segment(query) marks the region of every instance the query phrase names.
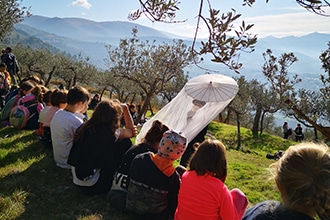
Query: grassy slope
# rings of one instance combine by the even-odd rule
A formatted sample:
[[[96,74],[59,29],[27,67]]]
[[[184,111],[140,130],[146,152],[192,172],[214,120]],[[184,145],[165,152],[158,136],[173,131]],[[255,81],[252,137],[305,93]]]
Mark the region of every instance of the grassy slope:
[[[38,141],[38,137],[31,131],[18,131],[12,128],[7,127],[0,129],[0,219],[104,219],[129,219],[126,215],[111,208],[107,202],[105,196],[100,196],[90,197],[82,195],[78,189],[73,185],[70,171],[57,168],[54,163],[52,156],[52,150],[41,145]],[[243,151],[237,151],[233,149],[236,138],[236,127],[216,123],[212,123],[209,129],[212,135],[223,141],[229,148],[227,152],[228,165],[229,169],[226,184],[231,188],[238,187],[247,194],[251,205],[266,199],[279,199],[279,195],[272,180],[269,180],[270,175],[267,170],[268,166],[274,161],[265,158],[265,153],[273,153],[280,149],[284,150],[292,143],[281,138],[265,135],[256,141],[251,138],[251,132],[246,129],[242,129],[243,144]]]

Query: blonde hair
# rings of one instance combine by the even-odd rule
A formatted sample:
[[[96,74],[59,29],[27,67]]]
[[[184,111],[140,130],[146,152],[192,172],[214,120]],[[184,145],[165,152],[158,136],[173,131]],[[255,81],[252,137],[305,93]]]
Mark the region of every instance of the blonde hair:
[[[286,207],[299,211],[304,210],[306,211],[312,208],[313,213],[317,214],[321,220],[330,219],[330,159],[329,148],[325,145],[306,142],[289,147],[282,157],[275,163],[272,166],[276,183],[281,190],[283,202]]]

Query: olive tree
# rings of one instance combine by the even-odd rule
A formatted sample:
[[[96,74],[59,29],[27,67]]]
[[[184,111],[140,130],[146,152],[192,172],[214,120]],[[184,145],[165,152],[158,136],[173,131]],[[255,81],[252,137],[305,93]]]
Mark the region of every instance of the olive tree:
[[[67,56],[62,53],[53,53],[46,49],[32,49],[31,47],[18,44],[13,48],[16,52],[20,67],[20,78],[29,77],[27,76],[36,75],[45,82],[45,86],[49,86],[52,80],[64,82],[66,87],[69,88],[74,85],[78,83],[93,85],[93,77],[98,77],[98,71],[96,67],[92,64],[88,58],[85,58],[80,55],[78,55],[76,59]]]
[[[129,39],[121,39],[118,47],[113,49],[108,48],[109,58],[109,70],[117,77],[124,78],[133,82],[133,86],[138,87],[144,94],[144,98],[142,106],[137,119],[139,121],[146,111],[153,96],[158,95],[174,80],[181,78],[185,73],[184,68],[190,64],[193,60],[193,57],[189,48],[181,40],[175,41],[174,39],[171,43],[165,42],[158,44],[154,40],[153,42],[145,41],[140,41],[137,37],[137,29],[133,28],[132,32],[133,36]],[[178,85],[178,87],[183,87],[183,85]]]
[[[321,75],[320,79],[323,83],[323,87],[316,91],[302,89],[296,90],[295,85],[301,81],[296,74],[291,77],[287,70],[291,64],[298,61],[292,53],[288,54],[282,54],[279,59],[272,54],[271,49],[264,53],[265,61],[263,69],[264,74],[270,83],[273,90],[277,92],[282,102],[286,104],[286,109],[287,114],[292,116],[309,127],[313,127],[320,132],[327,138],[330,139],[330,127],[326,125],[329,124],[330,113],[329,108],[330,104],[329,97],[329,76],[330,44],[328,44],[328,49],[320,55],[320,59],[322,63],[322,67],[326,73],[325,75]]]
[[[235,120],[236,118],[237,132],[237,145],[236,149],[238,150],[241,149],[241,121],[242,117],[246,115],[249,112],[250,108],[250,101],[251,95],[249,91],[249,84],[245,78],[246,77],[242,76],[237,79],[236,79],[239,89],[238,93],[232,101],[227,107],[229,109],[234,112]]]
[[[24,16],[30,16],[30,8],[21,6],[22,0],[2,0],[0,3],[0,31],[1,29],[0,36],[0,40],[3,40],[5,36],[6,36],[11,33],[14,24],[21,22],[23,20]]]
[[[253,137],[258,137],[259,132],[260,130],[260,135],[262,134],[264,125],[264,121],[266,114],[273,114],[280,110],[282,107],[282,105],[279,98],[277,94],[274,90],[267,88],[267,84],[262,84],[256,80],[254,79],[248,82],[248,91],[250,95],[251,109],[254,113],[254,117],[253,121],[252,130]]]

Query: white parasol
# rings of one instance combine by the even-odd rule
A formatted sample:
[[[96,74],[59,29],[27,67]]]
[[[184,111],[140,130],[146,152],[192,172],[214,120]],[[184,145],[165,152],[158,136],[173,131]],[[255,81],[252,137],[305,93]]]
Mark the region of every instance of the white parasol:
[[[236,81],[229,77],[223,75],[217,74],[207,74],[203,75],[200,75],[189,80],[186,84],[184,88],[186,93],[194,99],[207,102],[220,102],[225,101],[231,99],[235,96],[238,91],[238,87]]]

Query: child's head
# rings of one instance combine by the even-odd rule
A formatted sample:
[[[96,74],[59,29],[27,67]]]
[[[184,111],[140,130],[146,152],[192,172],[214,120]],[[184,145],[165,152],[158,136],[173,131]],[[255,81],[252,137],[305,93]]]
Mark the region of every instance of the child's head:
[[[115,99],[116,100],[101,101],[96,107],[91,118],[89,120],[93,122],[95,124],[100,124],[109,125],[112,129],[114,131],[119,128],[120,124],[120,119],[123,112],[120,101]]]
[[[94,101],[95,100],[99,100],[100,95],[97,93],[93,96]]]
[[[7,68],[5,63],[0,63],[0,71],[3,72],[7,69],[5,68]]]
[[[136,112],[135,105],[134,104],[130,104],[129,107],[129,111],[135,113]]]
[[[112,132],[114,132],[119,128],[120,124],[120,119],[123,111],[121,105],[119,101],[115,99],[116,100],[102,101],[96,106],[96,107],[91,118],[86,122],[83,126],[81,130],[83,132],[90,127],[94,126],[95,125],[104,125],[110,128]]]
[[[206,103],[206,102],[195,99],[191,102],[194,104],[194,105],[199,107],[199,108],[203,107]]]
[[[31,95],[32,94],[36,97],[36,101],[42,102],[40,101],[42,101],[41,98],[43,95],[42,91],[42,87],[38,85],[36,85],[36,87],[35,85],[31,91]]]
[[[55,89],[54,91],[53,89],[50,100],[52,106],[55,106],[60,108],[63,109],[65,108],[67,101],[67,90]]]
[[[72,87],[68,92],[67,97],[67,104],[70,105],[74,105],[78,103],[78,102],[87,103],[89,102],[89,92],[84,88],[80,86],[74,86],[76,87]]]
[[[52,90],[49,90],[43,94],[42,101],[46,104],[44,105],[50,106],[51,104],[51,100]]]
[[[142,142],[154,147],[156,149],[158,149],[158,146],[160,141],[162,137],[164,132],[165,132],[170,129],[166,126],[167,125],[161,123],[159,120],[154,120],[156,121],[153,121],[152,125],[148,131],[147,132],[145,136],[142,140]]]
[[[158,148],[158,155],[164,158],[166,158],[172,161],[176,160],[182,156],[186,148],[187,142],[187,140],[185,136],[181,132],[173,130],[167,130],[163,135]]]
[[[26,81],[29,81],[36,85],[36,84],[40,85],[44,85],[45,84],[43,80],[39,77],[35,75],[33,75],[22,79],[21,83],[22,81],[22,83]]]
[[[289,147],[279,161],[273,164],[276,183],[280,191],[284,205],[292,209],[302,212],[314,215],[318,214],[321,220],[330,219],[330,157],[329,148],[324,145],[312,143],[302,143],[297,145]]]
[[[197,175],[201,175],[210,174],[224,182],[227,176],[226,148],[220,141],[216,140],[205,140],[199,145],[190,162],[189,167],[190,170],[194,170],[197,174]]]
[[[20,90],[23,96],[24,95],[31,93],[31,91],[35,86],[36,85],[29,81],[25,81],[21,83],[19,87],[20,87]]]

